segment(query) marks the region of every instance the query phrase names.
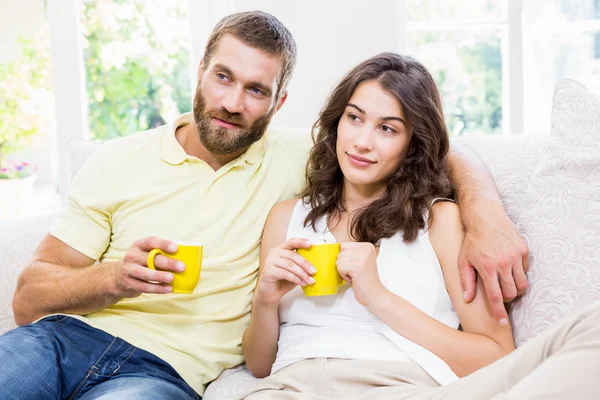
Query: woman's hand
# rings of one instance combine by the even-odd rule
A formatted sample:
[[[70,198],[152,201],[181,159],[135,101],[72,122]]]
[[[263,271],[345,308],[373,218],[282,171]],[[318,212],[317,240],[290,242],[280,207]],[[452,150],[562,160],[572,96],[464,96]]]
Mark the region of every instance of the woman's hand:
[[[316,282],[312,276],[316,270],[305,258],[295,252],[296,249],[309,249],[312,245],[307,239],[293,238],[285,243],[270,250],[265,260],[264,265],[260,274],[255,292],[254,299],[263,304],[272,305],[279,304],[282,297],[298,285],[303,286]]]
[[[358,242],[347,242],[341,244],[340,253],[337,259],[337,269],[342,278],[353,287],[354,293],[356,298],[359,303],[367,308],[375,303],[378,298],[387,290],[380,280],[376,263],[377,253],[374,245],[370,243]]]

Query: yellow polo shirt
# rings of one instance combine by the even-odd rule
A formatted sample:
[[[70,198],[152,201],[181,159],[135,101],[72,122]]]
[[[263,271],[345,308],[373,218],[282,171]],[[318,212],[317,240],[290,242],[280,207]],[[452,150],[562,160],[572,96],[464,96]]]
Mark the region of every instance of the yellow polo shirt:
[[[263,139],[255,143],[242,155],[217,171],[201,160],[186,154],[174,136],[177,127],[193,122],[192,114],[185,114],[171,124],[106,143],[92,155],[79,172],[71,186],[66,209],[49,233],[90,258],[105,261],[121,260],[132,243],[140,238],[153,235],[175,241],[194,241],[204,244],[203,266],[200,280],[193,294],[142,295],[136,298],[123,300],[103,310],[79,317],[91,325],[123,339],[164,359],[199,393],[223,370],[243,362],[241,343],[242,335],[249,321],[251,299],[256,282],[261,234],[269,211],[274,204],[297,195],[304,184],[305,163],[312,143],[308,129],[286,130],[269,130]]]

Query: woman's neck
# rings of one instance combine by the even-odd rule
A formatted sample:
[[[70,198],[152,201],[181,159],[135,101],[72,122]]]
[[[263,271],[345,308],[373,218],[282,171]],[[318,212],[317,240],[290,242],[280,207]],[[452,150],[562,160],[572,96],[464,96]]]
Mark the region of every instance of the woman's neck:
[[[366,207],[381,197],[385,190],[385,186],[379,185],[372,185],[368,186],[364,185],[356,185],[352,184],[345,180],[344,183],[342,197],[342,205],[345,211],[351,214],[355,211]]]

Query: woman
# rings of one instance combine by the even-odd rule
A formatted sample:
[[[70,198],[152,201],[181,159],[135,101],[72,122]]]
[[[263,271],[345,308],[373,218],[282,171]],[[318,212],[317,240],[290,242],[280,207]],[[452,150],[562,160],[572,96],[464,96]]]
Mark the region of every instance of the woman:
[[[415,395],[460,393],[460,398],[490,398],[497,385],[461,385],[462,378],[512,352],[515,347],[510,323],[497,324],[480,281],[474,302],[464,303],[457,261],[463,235],[459,209],[452,201],[442,201],[452,192],[446,165],[449,144],[439,93],[431,76],[423,66],[412,58],[390,53],[383,53],[363,62],[348,73],[330,95],[313,129],[316,140],[307,167],[307,188],[300,198],[279,203],[271,211],[264,230],[261,249],[259,278],[254,296],[251,321],[243,339],[243,348],[248,368],[256,376],[263,379],[247,398],[328,398],[360,395],[364,398],[386,397],[405,398]],[[300,287],[313,283],[314,267],[294,250],[330,241],[341,242],[341,250],[337,260],[337,271],[347,283],[333,296],[305,297]]]

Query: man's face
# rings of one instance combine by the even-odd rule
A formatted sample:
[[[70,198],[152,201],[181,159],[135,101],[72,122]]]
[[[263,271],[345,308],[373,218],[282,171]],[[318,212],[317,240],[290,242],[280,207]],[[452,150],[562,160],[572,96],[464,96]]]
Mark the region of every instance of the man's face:
[[[284,98],[276,105],[277,79],[281,74],[282,62],[279,58],[247,45],[231,35],[225,35],[220,41],[208,64],[200,67],[198,86],[194,101],[193,109],[201,143],[211,152],[222,156],[244,150],[262,137],[274,113],[282,105]]]

